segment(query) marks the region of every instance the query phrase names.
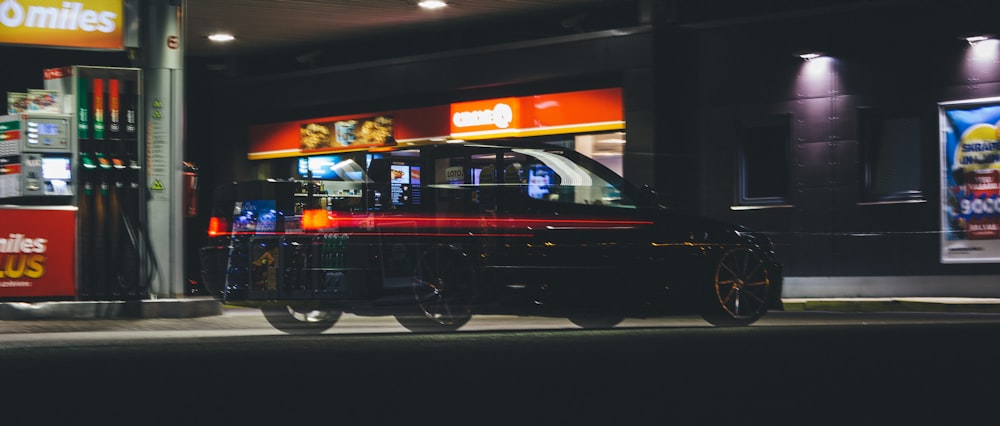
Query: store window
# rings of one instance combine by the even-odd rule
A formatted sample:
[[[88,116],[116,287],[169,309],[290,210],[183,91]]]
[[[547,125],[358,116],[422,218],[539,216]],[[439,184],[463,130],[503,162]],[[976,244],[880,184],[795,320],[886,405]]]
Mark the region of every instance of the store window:
[[[612,132],[606,133],[579,135],[575,136],[574,144],[573,148],[609,168],[619,175],[623,175],[623,158],[625,143],[626,143],[625,132]]]
[[[920,147],[920,123],[918,118],[913,116],[889,114],[874,108],[859,108],[860,143],[861,147],[864,197],[869,202],[915,199],[922,196],[920,181],[921,164]]]
[[[755,120],[744,121],[740,127],[739,156],[739,204],[744,205],[784,204],[789,194],[789,149],[791,137],[791,118],[788,114]]]

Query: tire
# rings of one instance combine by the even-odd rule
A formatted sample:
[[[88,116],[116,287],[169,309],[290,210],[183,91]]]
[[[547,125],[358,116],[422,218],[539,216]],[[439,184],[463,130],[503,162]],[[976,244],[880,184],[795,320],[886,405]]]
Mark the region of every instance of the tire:
[[[748,247],[737,247],[725,251],[713,264],[711,270],[711,285],[704,300],[702,315],[705,320],[716,326],[743,326],[751,324],[767,313],[771,281],[770,272],[761,256],[754,250]]]
[[[436,245],[423,252],[414,270],[412,291],[415,303],[410,311],[396,315],[397,321],[411,332],[447,332],[457,330],[468,322],[472,315],[471,302],[476,275],[473,265],[467,254],[447,245]]]
[[[267,321],[277,330],[290,334],[319,334],[330,328],[338,321],[342,314],[341,310],[318,308],[306,305],[284,305],[262,307],[261,310]]]

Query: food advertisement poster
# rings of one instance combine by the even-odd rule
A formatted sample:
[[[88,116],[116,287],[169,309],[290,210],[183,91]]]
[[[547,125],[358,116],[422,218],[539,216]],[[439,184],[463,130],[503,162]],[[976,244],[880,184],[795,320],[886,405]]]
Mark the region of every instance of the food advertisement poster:
[[[322,123],[309,123],[301,125],[300,138],[300,150],[305,151],[321,151],[389,145],[393,144],[393,118],[388,116],[377,116],[377,117],[353,119]]]
[[[76,295],[75,270],[76,233],[76,209],[37,209],[7,208],[0,210],[0,298],[71,297]]]
[[[941,261],[945,263],[991,263],[1000,262],[1000,134],[1000,98],[940,103],[941,151],[942,168],[941,173],[942,204]]]

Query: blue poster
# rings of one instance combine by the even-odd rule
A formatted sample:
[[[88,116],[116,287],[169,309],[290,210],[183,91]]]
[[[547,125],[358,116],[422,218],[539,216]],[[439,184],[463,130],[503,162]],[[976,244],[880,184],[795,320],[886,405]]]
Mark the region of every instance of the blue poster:
[[[1000,262],[1000,136],[1000,100],[979,100],[966,102],[941,104],[942,194],[942,263],[979,263]]]

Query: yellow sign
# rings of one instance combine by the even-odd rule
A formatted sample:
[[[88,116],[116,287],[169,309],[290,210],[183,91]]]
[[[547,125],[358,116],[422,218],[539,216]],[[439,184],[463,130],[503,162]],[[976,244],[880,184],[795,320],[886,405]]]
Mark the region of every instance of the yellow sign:
[[[159,179],[154,179],[154,181],[151,187],[152,190],[156,190],[161,191],[165,189],[164,185],[162,183]]]
[[[124,31],[123,0],[82,0],[76,1],[54,0],[0,0],[0,44],[15,44],[97,49],[124,49]]]

